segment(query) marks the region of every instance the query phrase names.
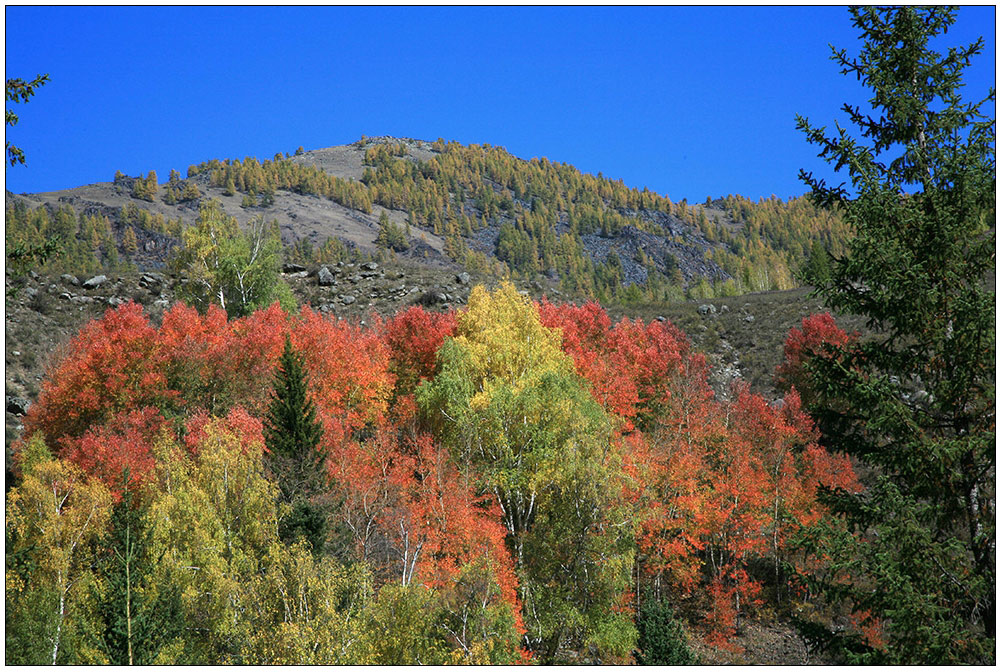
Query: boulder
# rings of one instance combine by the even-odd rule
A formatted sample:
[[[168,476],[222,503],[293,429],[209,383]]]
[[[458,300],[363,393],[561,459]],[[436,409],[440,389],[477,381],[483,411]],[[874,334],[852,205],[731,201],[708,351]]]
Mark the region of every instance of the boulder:
[[[93,289],[98,287],[107,282],[108,278],[104,275],[97,275],[87,280],[82,283],[82,287],[86,289]]]
[[[351,305],[358,299],[353,295],[340,295],[339,300],[345,305]]]
[[[698,307],[698,311],[700,315],[716,314],[717,310],[715,306],[711,304],[703,304]]]
[[[152,289],[157,288],[163,283],[163,277],[153,274],[146,273],[140,277],[139,284],[144,287]]]
[[[333,286],[335,283],[335,279],[333,274],[327,266],[321,266],[317,274],[318,280],[318,285],[323,287],[328,286]]]
[[[80,282],[76,276],[69,274],[64,274],[60,276],[60,280],[65,284],[72,286],[79,286]]]
[[[379,267],[378,263],[374,262],[368,262],[361,265],[361,269],[368,271],[376,271]]]
[[[471,279],[469,274],[467,272],[463,272],[456,275],[456,280],[458,284],[464,285],[468,285]]]
[[[13,414],[22,416],[26,415],[31,404],[29,400],[17,396],[7,395],[6,398],[6,411]]]

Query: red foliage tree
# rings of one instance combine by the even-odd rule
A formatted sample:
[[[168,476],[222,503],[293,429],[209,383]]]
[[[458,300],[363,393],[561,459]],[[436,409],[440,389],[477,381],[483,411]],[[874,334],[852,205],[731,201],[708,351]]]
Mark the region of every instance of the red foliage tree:
[[[696,363],[687,338],[670,323],[657,321],[647,324],[640,320],[623,320],[610,330],[611,320],[598,303],[590,302],[580,307],[571,304],[553,305],[544,299],[538,308],[543,326],[561,328],[563,336],[562,347],[574,360],[577,372],[591,383],[593,396],[609,412],[625,420],[623,431],[633,431],[635,419],[642,426],[648,425],[659,413],[668,396],[671,383],[680,377],[690,378],[692,365]]]
[[[826,354],[826,346],[840,348],[856,338],[855,333],[851,336],[838,327],[830,312],[812,314],[803,318],[800,329],[795,327],[791,329],[784,344],[784,361],[776,368],[775,379],[777,387],[782,390],[797,389],[803,400],[805,394],[810,394],[810,386],[806,384],[807,373],[804,368],[807,360],[812,356]]]
[[[222,414],[237,404],[259,413],[266,403],[273,368],[281,353],[285,335],[289,330],[287,314],[276,303],[243,319],[228,321],[225,311],[214,305],[210,306],[205,315],[201,315],[193,308],[177,303],[166,313],[157,336],[158,347],[165,361],[166,373],[170,386],[182,401],[182,410],[202,409],[213,415]]]
[[[60,452],[62,457],[74,462],[86,472],[99,478],[106,484],[116,497],[121,495],[123,470],[128,469],[130,486],[145,481],[154,467],[154,459],[151,452],[152,446],[159,433],[167,427],[167,422],[156,408],[147,407],[140,409],[121,412],[111,417],[107,423],[93,425],[78,438],[68,436],[63,438]]]
[[[187,420],[185,426],[184,445],[193,455],[198,453],[198,448],[207,436],[206,428],[211,424],[223,430],[229,435],[237,437],[244,452],[248,450],[253,446],[264,445],[263,424],[260,419],[251,415],[239,405],[230,410],[224,418],[215,418],[211,416],[204,410],[200,410]]]
[[[25,437],[41,430],[50,446],[58,445],[63,437],[79,437],[90,427],[108,422],[114,414],[148,406],[160,406],[172,397],[161,365],[162,360],[155,346],[156,331],[143,314],[141,306],[132,301],[114,309],[109,309],[101,319],[90,322],[70,341],[65,355],[58,365],[49,370],[37,402],[30,408],[25,420]]]
[[[382,328],[383,338],[389,349],[390,355],[390,370],[396,377],[396,397],[412,393],[421,380],[432,378],[435,372],[437,352],[446,338],[453,335],[456,323],[454,312],[440,313],[432,313],[419,306],[414,306],[386,320]]]
[[[325,318],[304,306],[290,333],[293,347],[304,356],[306,368],[309,372],[309,390],[318,410],[318,417],[324,425],[327,444],[333,447],[350,439],[353,433],[366,427],[381,424],[387,412],[394,381],[389,369],[390,352],[375,329],[364,329],[360,325]],[[276,351],[276,360],[282,349],[280,344]]]

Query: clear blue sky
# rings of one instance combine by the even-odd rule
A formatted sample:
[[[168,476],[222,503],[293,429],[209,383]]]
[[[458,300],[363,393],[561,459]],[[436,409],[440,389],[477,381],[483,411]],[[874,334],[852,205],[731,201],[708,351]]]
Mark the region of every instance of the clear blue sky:
[[[212,158],[272,157],[276,153],[350,143],[364,135],[389,135],[499,145],[521,158],[545,157],[691,202],[735,192],[752,198],[799,195],[805,190],[796,177],[800,167],[828,173],[794,126],[795,113],[807,115],[815,124],[832,124],[842,102],[865,103],[865,92],[829,61],[829,42],[857,54],[857,38],[843,7],[452,8],[76,7],[6,7],[6,13],[6,77],[31,78],[46,71],[52,78],[27,105],[11,105],[22,119],[6,136],[25,151],[28,164],[6,169],[6,188],[15,192],[46,191],[111,180],[117,169],[132,176],[154,169],[164,181],[169,171]],[[963,7],[947,43],[964,45],[983,34],[987,48],[967,73],[967,97],[980,99],[995,82],[995,7]]]

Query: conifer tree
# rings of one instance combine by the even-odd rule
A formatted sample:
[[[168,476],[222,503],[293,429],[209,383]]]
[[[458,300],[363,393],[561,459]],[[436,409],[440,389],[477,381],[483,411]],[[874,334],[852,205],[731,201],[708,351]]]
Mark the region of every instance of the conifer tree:
[[[864,45],[858,59],[832,48],[842,73],[856,75],[872,92],[873,115],[847,103],[842,109],[860,132],[860,140],[841,127],[833,137],[798,116],[798,126],[820,150],[820,157],[849,173],[853,194],[801,171],[817,202],[841,209],[856,233],[846,253],[809,278],[833,310],[866,316],[879,337],[850,342],[810,361],[813,411],[828,447],[848,453],[872,469],[875,476],[864,494],[833,493],[828,502],[848,522],[845,531],[817,540],[817,550],[831,558],[830,576],[853,580],[827,583],[827,595],[840,601],[847,598],[868,636],[851,641],[819,624],[811,626],[814,638],[840,647],[858,662],[906,664],[995,663],[995,298],[991,282],[995,264],[994,207],[995,185],[994,120],[980,110],[994,99],[994,89],[979,103],[964,102],[960,94],[963,70],[981,49],[983,41],[937,54],[929,44],[956,20],[952,7],[851,8]]]
[[[201,194],[196,185],[190,180],[185,182],[181,195],[181,201],[191,201],[200,198]]]
[[[271,467],[277,478],[282,498],[293,506],[292,511],[280,521],[280,534],[287,542],[303,535],[310,543],[318,551],[326,525],[321,509],[310,500],[320,492],[323,478],[323,456],[319,448],[323,429],[316,417],[316,409],[307,391],[307,377],[302,356],[293,349],[291,342],[287,337],[284,350],[275,377],[272,399],[265,419],[264,434]]]
[[[644,601],[637,616],[638,639],[637,643],[638,649],[634,654],[636,661],[639,665],[693,665],[698,663],[698,659],[689,648],[681,624],[667,600],[656,598],[653,594],[649,594]]]
[[[133,227],[127,226],[123,235],[122,244],[125,253],[131,256],[135,254],[138,250],[138,241]]]

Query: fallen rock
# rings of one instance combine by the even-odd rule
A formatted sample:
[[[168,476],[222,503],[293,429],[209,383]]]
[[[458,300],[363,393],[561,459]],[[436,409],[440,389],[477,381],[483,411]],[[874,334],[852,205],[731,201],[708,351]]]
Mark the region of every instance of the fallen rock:
[[[300,272],[308,270],[300,264],[288,263],[283,265],[282,272],[286,274],[300,273]]]
[[[700,315],[716,314],[717,310],[715,306],[711,304],[703,304],[698,307],[698,311]]]
[[[456,280],[458,284],[464,285],[468,285],[471,279],[469,274],[467,272],[463,272],[456,275]]]
[[[86,289],[91,289],[96,288],[107,282],[108,278],[104,275],[99,275],[91,278],[87,280],[82,283],[82,287]]]
[[[317,274],[318,280],[318,285],[323,287],[326,286],[333,286],[335,283],[335,279],[333,274],[327,266],[321,266]]]
[[[22,416],[26,415],[31,404],[29,400],[20,397],[8,395],[6,398],[6,411],[13,414]]]
[[[139,285],[146,287],[157,287],[161,285],[163,281],[163,277],[156,275],[147,273],[142,275],[139,281]]]
[[[345,305],[349,305],[354,303],[358,299],[353,295],[340,295],[339,300]]]
[[[73,286],[79,286],[80,282],[76,276],[69,274],[64,274],[60,276],[60,280],[65,284]]]
[[[374,262],[368,262],[361,265],[361,269],[368,271],[376,271],[379,267],[378,263]]]

